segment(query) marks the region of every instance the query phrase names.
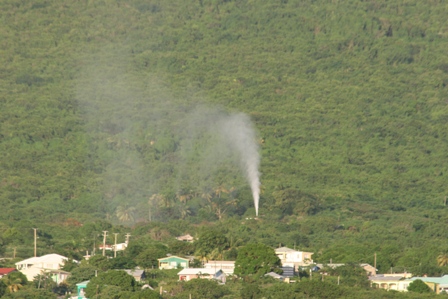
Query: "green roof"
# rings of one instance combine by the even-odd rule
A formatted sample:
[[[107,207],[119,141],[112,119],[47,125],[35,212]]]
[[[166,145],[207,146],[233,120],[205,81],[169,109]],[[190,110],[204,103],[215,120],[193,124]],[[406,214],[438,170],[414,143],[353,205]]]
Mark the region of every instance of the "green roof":
[[[160,261],[169,260],[184,260],[189,261],[189,259],[176,256],[168,256],[170,257],[161,258],[157,259]]]
[[[408,280],[410,280],[415,281],[413,280],[418,280],[418,279],[423,281],[424,282],[430,282],[440,284],[448,284],[448,275],[445,275],[441,277],[413,277]]]

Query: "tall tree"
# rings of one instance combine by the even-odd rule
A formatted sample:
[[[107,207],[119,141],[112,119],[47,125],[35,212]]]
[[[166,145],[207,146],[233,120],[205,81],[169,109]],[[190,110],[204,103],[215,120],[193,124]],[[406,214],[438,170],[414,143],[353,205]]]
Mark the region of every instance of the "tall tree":
[[[275,253],[274,249],[258,242],[257,244],[249,244],[239,249],[237,258],[235,262],[235,269],[234,271],[235,275],[243,276],[246,275],[255,275],[259,276],[263,275],[272,271],[278,270],[281,265],[281,261],[280,260]]]
[[[420,279],[417,279],[415,280],[409,284],[408,289],[408,291],[412,292],[421,293],[429,293],[432,291],[430,287]]]
[[[448,253],[444,253],[440,254],[437,258],[437,262],[439,266],[444,267],[442,266],[447,266],[448,264]]]
[[[20,272],[13,272],[9,274],[2,278],[3,282],[7,285],[7,290],[11,293],[18,292],[26,283],[27,285],[27,279],[25,275]]]
[[[222,252],[224,249],[228,248],[229,243],[226,237],[222,232],[215,228],[205,229],[199,234],[198,239],[195,243],[196,249],[198,253],[204,257],[210,254],[214,250],[218,250],[218,252]]]
[[[134,218],[135,208],[127,205],[120,205],[122,206],[118,206],[116,210],[116,215],[119,221],[122,222],[133,222],[134,220]]]
[[[87,298],[100,298],[95,295],[97,294],[101,295],[102,292],[107,290],[107,286],[113,286],[118,287],[118,291],[134,291],[136,284],[134,277],[121,270],[109,270],[109,271],[98,274],[98,276],[91,278],[89,284],[87,284],[86,293]]]

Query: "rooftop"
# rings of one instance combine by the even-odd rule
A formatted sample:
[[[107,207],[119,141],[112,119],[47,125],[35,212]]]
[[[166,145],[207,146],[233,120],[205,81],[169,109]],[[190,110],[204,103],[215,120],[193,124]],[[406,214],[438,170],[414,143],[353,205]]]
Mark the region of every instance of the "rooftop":
[[[14,271],[16,271],[16,269],[14,268],[0,268],[0,275],[5,275],[10,273]]]
[[[297,252],[297,250],[291,249],[287,247],[279,247],[281,248],[276,248],[275,251],[276,253],[287,252]]]
[[[441,277],[413,277],[408,279],[412,281],[417,280],[419,279],[425,282],[430,282],[440,284],[448,284],[448,275],[445,275]]]
[[[220,269],[208,268],[186,268],[188,269],[184,269],[179,272],[178,275],[197,275],[202,274],[209,275],[213,275],[221,271]]]
[[[32,257],[15,263],[15,265],[31,265],[41,263],[52,263],[61,262],[61,260],[68,260],[68,258],[58,254],[49,254],[39,257]]]

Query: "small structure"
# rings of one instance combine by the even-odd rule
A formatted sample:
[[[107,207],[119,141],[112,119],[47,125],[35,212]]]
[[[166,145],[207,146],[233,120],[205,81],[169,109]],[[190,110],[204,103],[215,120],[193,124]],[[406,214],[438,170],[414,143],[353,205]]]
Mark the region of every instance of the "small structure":
[[[187,234],[182,236],[176,237],[177,240],[185,242],[190,242],[190,243],[194,242],[194,237],[193,237],[189,234]]]
[[[112,245],[112,250],[119,252],[117,251],[123,251],[127,248],[128,244],[126,242],[124,243],[120,243]]]
[[[111,251],[113,250],[113,245],[104,244],[106,245],[100,244],[99,246],[99,250],[104,250],[102,249],[106,250]]]
[[[235,261],[208,261],[208,262],[204,264],[204,268],[211,269],[219,269],[223,271],[226,275],[233,275],[235,267]]]
[[[267,276],[268,276],[278,280],[283,281],[285,280],[285,277],[274,272],[270,272],[264,275]]]
[[[9,274],[12,272],[14,272],[18,270],[15,268],[0,268],[0,278]]]
[[[144,270],[140,270],[136,269],[132,270],[128,269],[123,271],[134,277],[134,278],[138,283],[146,278],[146,274]]]
[[[86,255],[85,255],[82,257],[86,260],[89,260],[92,255],[90,255],[88,251],[86,251]]]
[[[205,279],[213,279],[218,280],[222,282],[225,282],[225,277],[226,277],[222,270],[217,270],[210,268],[187,268],[189,269],[185,269],[181,270],[178,274],[180,282],[181,281],[188,281],[192,279],[198,278]]]
[[[189,259],[184,258],[176,256],[169,256],[167,257],[158,259],[158,263],[159,269],[172,269],[185,268],[189,268]]]
[[[53,281],[57,283],[58,285],[62,282],[66,280],[70,274],[71,273],[66,271],[60,270],[48,270],[44,272],[47,273],[48,273]]]
[[[294,267],[286,266],[282,267],[281,268],[283,272],[282,275],[283,277],[287,277],[291,278],[294,277],[295,271],[294,272]]]
[[[77,289],[77,299],[85,299],[85,290],[89,281],[84,281],[77,284],[76,283]]]
[[[304,266],[308,266],[313,263],[312,257],[313,253],[312,252],[308,252],[296,251],[296,250],[285,247],[275,248],[275,253],[279,258],[282,264],[282,266],[288,266],[292,267],[297,271],[299,267]]]
[[[377,269],[369,264],[367,263],[361,263],[360,265],[366,272],[368,276],[375,276],[376,274]]]

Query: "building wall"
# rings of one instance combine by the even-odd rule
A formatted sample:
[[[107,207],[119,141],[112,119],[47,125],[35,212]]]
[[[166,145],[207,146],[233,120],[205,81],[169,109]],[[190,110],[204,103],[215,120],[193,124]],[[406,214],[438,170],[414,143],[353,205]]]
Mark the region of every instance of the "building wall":
[[[169,269],[184,268],[188,268],[189,262],[188,260],[179,258],[177,257],[169,257],[171,258],[166,258],[162,260],[159,260],[159,268],[162,269]]]

